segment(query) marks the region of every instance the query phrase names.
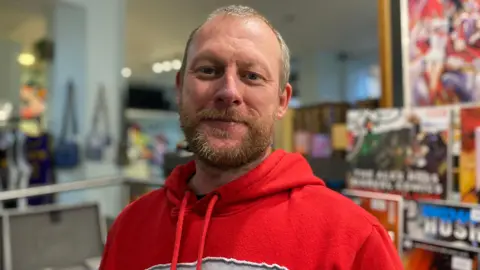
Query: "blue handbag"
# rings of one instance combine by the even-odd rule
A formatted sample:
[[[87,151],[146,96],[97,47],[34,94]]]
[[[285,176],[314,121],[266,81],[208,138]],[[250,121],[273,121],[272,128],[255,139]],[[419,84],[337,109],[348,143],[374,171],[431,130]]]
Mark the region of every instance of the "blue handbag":
[[[104,151],[107,147],[111,145],[110,127],[109,122],[107,102],[106,98],[105,87],[101,85],[98,92],[97,97],[93,118],[91,130],[87,138],[86,147],[85,151],[87,159],[93,161],[101,161],[104,155]],[[103,119],[105,124],[105,128],[103,131],[99,129],[100,120],[103,113]]]
[[[74,85],[72,81],[69,81],[67,89],[67,95],[65,105],[65,109],[62,118],[62,123],[60,135],[54,151],[55,164],[58,169],[71,169],[76,167],[80,162],[79,147],[77,142],[73,139],[68,137],[68,132],[69,124],[71,121],[73,136],[75,137],[78,133],[78,127],[76,115],[75,110],[75,99],[74,94],[75,90]]]

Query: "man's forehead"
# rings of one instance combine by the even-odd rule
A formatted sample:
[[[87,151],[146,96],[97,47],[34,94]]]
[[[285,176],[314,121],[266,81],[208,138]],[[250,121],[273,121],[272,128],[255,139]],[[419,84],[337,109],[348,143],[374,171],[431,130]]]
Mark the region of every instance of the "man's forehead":
[[[276,41],[276,37],[272,29],[262,20],[252,16],[248,17],[244,17],[229,15],[219,15],[210,19],[201,26],[196,32],[193,42],[201,43],[213,38],[226,35],[238,38],[246,38],[255,41]]]

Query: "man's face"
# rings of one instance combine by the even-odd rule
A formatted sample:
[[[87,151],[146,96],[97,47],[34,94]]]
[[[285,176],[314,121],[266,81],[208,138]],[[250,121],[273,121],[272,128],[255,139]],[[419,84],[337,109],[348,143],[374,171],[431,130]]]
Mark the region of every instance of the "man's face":
[[[262,20],[223,16],[219,16],[206,23],[197,33],[189,49],[187,63],[183,78],[177,77],[178,98],[181,124],[191,150],[203,161],[212,166],[223,169],[239,167],[257,159],[263,155],[271,143],[274,122],[285,114],[291,94],[291,88],[289,84],[285,89],[280,89],[281,55],[280,47],[273,31]]]

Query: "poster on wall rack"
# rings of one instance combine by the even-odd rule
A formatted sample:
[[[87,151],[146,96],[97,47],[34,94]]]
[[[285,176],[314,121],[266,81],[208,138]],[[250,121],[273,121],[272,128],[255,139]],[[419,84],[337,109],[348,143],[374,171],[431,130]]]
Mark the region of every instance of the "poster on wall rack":
[[[479,203],[480,183],[480,175],[477,171],[480,167],[477,165],[480,160],[478,148],[480,141],[480,107],[473,107],[469,108],[462,108],[460,111],[461,145],[460,149],[459,172],[459,187],[460,199],[462,202],[475,203]]]
[[[414,110],[396,109],[362,110],[352,110],[347,113],[347,124],[349,143],[347,158],[349,165],[349,172],[347,178],[347,189],[371,191],[402,195],[405,199],[406,212],[404,229],[407,234],[412,226],[414,229],[417,213],[416,199],[446,199],[451,186],[449,177],[451,169],[449,136],[451,119],[450,109],[442,108],[419,108]]]
[[[349,143],[347,159],[350,166],[348,181],[348,187],[352,189],[383,192],[403,195],[407,199],[429,198],[434,199],[445,199],[449,188],[447,179],[449,167],[448,157],[449,153],[448,136],[450,125],[450,110],[441,108],[431,108],[427,109],[417,109],[409,111],[401,109],[352,110],[347,113],[347,124]]]
[[[404,98],[406,106],[430,106],[461,103],[480,102],[480,26],[479,20],[480,14],[480,0],[402,0],[402,27],[403,53]]]
[[[473,247],[480,248],[480,205],[474,204],[457,203],[446,201],[420,200],[418,204],[419,217],[417,221],[417,228],[410,230],[409,235],[416,238],[435,241],[441,241],[449,243],[458,247]]]
[[[400,195],[385,194],[376,192],[371,192],[351,190],[345,190],[341,192],[358,205],[374,216],[384,227],[387,231],[399,253],[402,254],[403,232],[403,227],[404,223],[403,216],[404,212],[403,199]]]
[[[430,241],[406,237],[404,241],[404,254],[402,259],[405,270],[449,270],[453,269],[458,270],[477,270],[479,266],[479,255],[480,249],[468,247],[458,247],[446,242],[429,240]]]

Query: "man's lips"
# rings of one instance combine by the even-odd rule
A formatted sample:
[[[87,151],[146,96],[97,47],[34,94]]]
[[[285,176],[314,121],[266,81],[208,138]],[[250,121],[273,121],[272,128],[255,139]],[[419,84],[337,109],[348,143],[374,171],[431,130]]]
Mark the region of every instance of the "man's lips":
[[[227,119],[205,119],[200,122],[202,122],[212,127],[223,129],[227,129],[240,125],[245,125],[245,123],[238,121]]]
[[[208,118],[210,119],[203,119],[200,121],[209,122],[219,122],[223,123],[240,124],[244,124],[246,123],[242,121],[238,121],[233,119],[222,119],[218,118],[220,119]]]

